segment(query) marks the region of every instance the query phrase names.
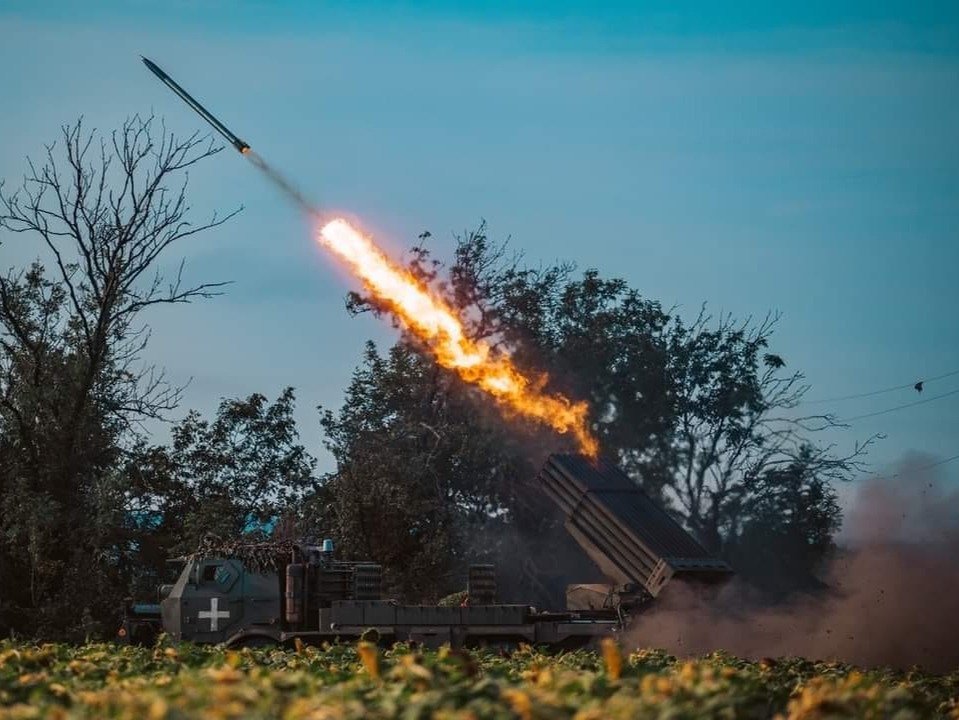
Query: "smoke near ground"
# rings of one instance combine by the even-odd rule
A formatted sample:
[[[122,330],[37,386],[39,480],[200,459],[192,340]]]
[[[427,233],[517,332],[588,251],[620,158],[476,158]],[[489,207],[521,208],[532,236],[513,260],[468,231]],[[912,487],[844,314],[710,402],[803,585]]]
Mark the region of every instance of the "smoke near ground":
[[[925,471],[905,469],[896,479],[869,479],[860,486],[845,521],[840,551],[823,574],[830,591],[777,607],[759,606],[744,586],[733,582],[711,598],[702,590],[674,582],[654,606],[635,623],[629,639],[632,645],[664,647],[676,655],[697,655],[720,649],[752,659],[790,655],[825,660],[839,660],[865,666],[888,666],[902,668],[918,665],[928,670],[944,672],[959,668],[959,488],[946,489]]]

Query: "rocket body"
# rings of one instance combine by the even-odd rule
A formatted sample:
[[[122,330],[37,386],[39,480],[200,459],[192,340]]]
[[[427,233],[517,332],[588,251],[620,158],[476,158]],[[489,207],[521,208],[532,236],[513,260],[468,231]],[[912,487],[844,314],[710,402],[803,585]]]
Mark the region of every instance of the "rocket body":
[[[169,76],[158,66],[143,56],[143,63],[165,84],[205,120],[241,153],[246,153],[251,147],[233,133]]]

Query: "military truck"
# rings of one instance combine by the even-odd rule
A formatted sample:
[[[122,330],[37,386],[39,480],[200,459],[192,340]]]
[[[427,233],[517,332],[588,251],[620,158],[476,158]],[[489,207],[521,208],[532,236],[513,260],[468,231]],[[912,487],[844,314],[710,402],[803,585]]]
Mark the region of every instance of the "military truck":
[[[498,603],[496,572],[492,565],[470,565],[465,600],[458,606],[405,605],[383,596],[381,566],[371,562],[348,562],[335,559],[333,544],[281,543],[237,545],[226,550],[211,548],[182,559],[182,569],[175,583],[159,588],[159,607],[128,605],[120,635],[130,641],[144,640],[148,629],[167,632],[173,639],[241,646],[351,640],[374,628],[382,642],[413,641],[429,646],[528,643],[570,648],[623,630],[629,619],[656,598],[671,579],[681,577],[708,582],[722,581],[731,575],[731,568],[706,550],[613,463],[572,454],[550,456],[537,480],[565,517],[565,527],[609,580],[607,584],[572,585],[567,589],[567,607],[562,610],[541,610],[527,605]]]

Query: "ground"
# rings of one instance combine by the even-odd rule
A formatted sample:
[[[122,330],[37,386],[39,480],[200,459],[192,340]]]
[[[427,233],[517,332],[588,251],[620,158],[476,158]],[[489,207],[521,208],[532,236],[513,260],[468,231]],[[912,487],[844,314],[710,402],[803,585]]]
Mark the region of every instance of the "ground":
[[[0,719],[45,717],[60,718],[268,718],[331,720],[342,718],[574,718],[581,720],[629,718],[897,718],[959,717],[959,669],[948,675],[930,675],[919,671],[859,670],[843,664],[784,659],[749,662],[719,653],[687,662],[655,650],[637,650],[627,654],[610,642],[596,651],[550,654],[526,646],[509,655],[483,651],[457,652],[444,648],[420,653],[402,644],[385,651],[369,643],[318,648],[224,650],[207,647],[167,644],[162,638],[155,648],[139,648],[97,644],[79,646],[0,643]]]

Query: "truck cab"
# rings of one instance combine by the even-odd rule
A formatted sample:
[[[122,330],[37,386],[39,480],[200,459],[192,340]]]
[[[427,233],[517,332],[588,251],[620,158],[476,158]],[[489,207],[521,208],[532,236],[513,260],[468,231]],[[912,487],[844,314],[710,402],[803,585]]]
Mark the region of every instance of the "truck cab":
[[[160,608],[163,627],[173,639],[207,643],[221,643],[242,628],[252,629],[261,628],[269,635],[273,629],[279,630],[282,619],[277,575],[249,572],[241,558],[209,557],[189,559],[169,593],[160,603]]]

